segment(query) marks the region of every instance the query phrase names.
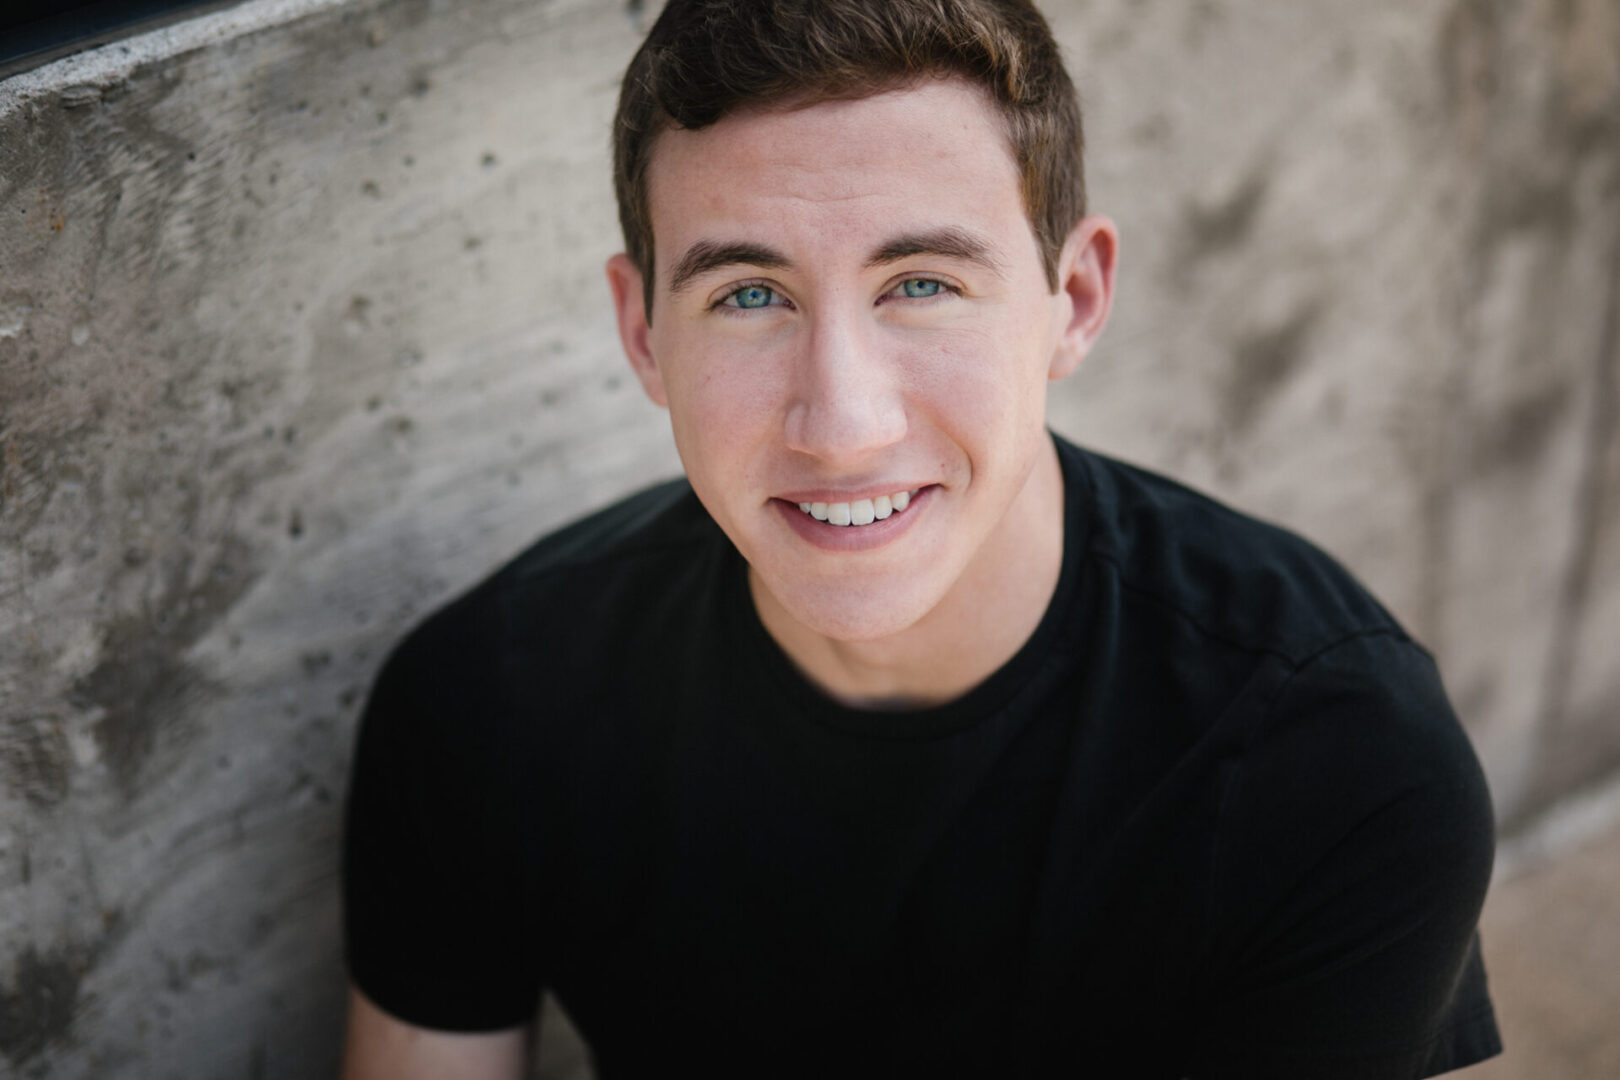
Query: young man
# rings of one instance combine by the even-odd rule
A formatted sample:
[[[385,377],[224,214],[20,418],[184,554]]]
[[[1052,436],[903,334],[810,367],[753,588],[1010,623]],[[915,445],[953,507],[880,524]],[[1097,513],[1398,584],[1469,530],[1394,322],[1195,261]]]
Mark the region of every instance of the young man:
[[[1314,548],[1166,481],[1055,440],[1044,426],[1045,385],[1075,369],[1102,331],[1113,294],[1116,228],[1085,213],[1075,95],[1042,18],[1020,0],[671,0],[627,74],[616,124],[616,181],[628,251],[607,265],[621,338],[646,393],[668,410],[687,479],[647,491],[544,540],[413,633],[383,669],[364,718],[351,793],[346,889],[352,997],[349,1076],[520,1076],[525,1032],[544,986],[559,994],[609,1079],[690,1066],[714,1076],[1422,1077],[1471,1063],[1498,1050],[1474,930],[1492,858],[1491,811],[1481,775],[1429,658],[1347,574]]]

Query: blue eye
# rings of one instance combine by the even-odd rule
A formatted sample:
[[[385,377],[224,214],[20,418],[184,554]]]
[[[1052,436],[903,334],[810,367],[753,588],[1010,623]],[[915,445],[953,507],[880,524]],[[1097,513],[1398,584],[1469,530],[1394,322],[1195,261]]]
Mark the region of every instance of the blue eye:
[[[740,288],[726,297],[725,304],[744,309],[755,309],[769,306],[776,296],[774,290],[762,285],[751,285]]]
[[[928,279],[909,279],[902,283],[902,293],[909,298],[925,298],[937,295],[943,288],[942,283],[936,280]]]

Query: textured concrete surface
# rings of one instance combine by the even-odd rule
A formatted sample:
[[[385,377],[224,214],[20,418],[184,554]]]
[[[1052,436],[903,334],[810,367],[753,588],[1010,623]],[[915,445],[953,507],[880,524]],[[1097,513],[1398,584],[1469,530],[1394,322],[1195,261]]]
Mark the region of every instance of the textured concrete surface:
[[[1616,918],[1616,897],[1620,895],[1620,826],[1617,822],[1602,833],[1538,862],[1493,888],[1482,923],[1486,958],[1506,1052],[1499,1058],[1468,1071],[1471,1080],[1607,1080],[1620,1075],[1620,1036],[1614,1023],[1620,1015],[1620,919]]]
[[[339,803],[358,701],[386,649],[413,620],[546,528],[677,467],[662,418],[635,390],[613,340],[599,265],[616,248],[605,135],[618,76],[653,6],[593,0],[257,0],[0,82],[0,1069],[22,1076],[295,1077],[322,1075],[334,1062],[341,994],[335,877]],[[1055,0],[1045,5],[1069,53],[1088,107],[1093,201],[1125,230],[1120,305],[1103,347],[1053,398],[1054,426],[1090,444],[1169,471],[1311,536],[1345,559],[1438,654],[1511,829],[1620,766],[1620,374],[1620,5],[1604,0],[1240,4],[1226,0]]]

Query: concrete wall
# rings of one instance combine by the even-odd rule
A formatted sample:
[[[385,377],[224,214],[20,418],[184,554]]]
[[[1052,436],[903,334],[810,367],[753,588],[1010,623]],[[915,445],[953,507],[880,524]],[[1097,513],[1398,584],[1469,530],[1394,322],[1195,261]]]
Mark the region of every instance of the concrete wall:
[[[550,526],[677,468],[662,415],[641,399],[612,338],[599,264],[617,246],[604,147],[617,79],[650,12],[605,0],[258,0],[0,82],[0,1070],[21,1076],[310,1077],[334,1068],[341,994],[335,861],[348,748],[359,700],[387,647],[412,621]],[[1053,398],[1054,426],[1093,445],[1164,469],[1309,535],[1345,559],[1438,654],[1510,825],[1620,767],[1620,326],[1620,6],[1609,0],[1297,1],[1050,0],[1088,108],[1094,205],[1120,220],[1126,241],[1120,305],[1104,346]]]

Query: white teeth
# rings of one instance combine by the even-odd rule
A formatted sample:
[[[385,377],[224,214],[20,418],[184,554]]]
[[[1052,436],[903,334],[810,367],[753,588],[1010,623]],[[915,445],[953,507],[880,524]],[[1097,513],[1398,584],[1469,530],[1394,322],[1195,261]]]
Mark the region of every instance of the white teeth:
[[[800,509],[814,518],[835,526],[861,526],[870,524],[875,520],[883,520],[907,508],[913,494],[909,491],[900,491],[892,494],[879,496],[874,499],[863,499],[852,502],[825,503],[819,502],[802,502],[798,504]]]

